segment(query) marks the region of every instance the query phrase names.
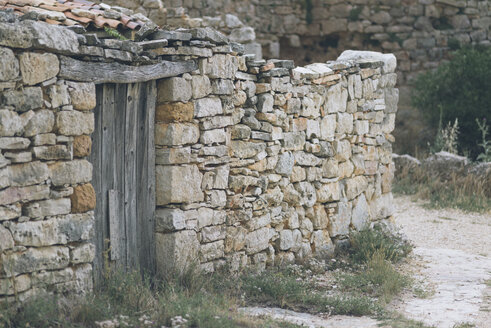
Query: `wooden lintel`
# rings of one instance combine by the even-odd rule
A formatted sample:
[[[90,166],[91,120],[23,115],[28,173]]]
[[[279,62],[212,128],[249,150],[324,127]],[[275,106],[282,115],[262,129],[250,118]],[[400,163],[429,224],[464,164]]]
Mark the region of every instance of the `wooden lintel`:
[[[61,61],[59,76],[64,79],[83,82],[93,82],[97,84],[102,83],[134,83],[143,82],[176,76],[196,70],[198,68],[196,62],[191,60],[180,62],[161,61],[159,64],[136,66],[125,65],[117,62],[108,63],[83,61],[64,56],[60,56]]]

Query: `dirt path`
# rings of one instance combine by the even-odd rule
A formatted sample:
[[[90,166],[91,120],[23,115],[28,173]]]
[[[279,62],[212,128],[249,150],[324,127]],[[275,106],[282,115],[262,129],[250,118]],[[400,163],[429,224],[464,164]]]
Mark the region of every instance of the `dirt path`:
[[[451,209],[437,210],[430,210],[423,208],[421,203],[414,203],[407,197],[396,197],[395,201],[396,209],[396,222],[414,244],[415,248],[410,263],[406,267],[416,278],[421,284],[423,292],[417,297],[412,293],[407,293],[393,303],[392,308],[410,318],[423,321],[427,324],[440,328],[451,328],[460,323],[469,323],[481,328],[491,328],[491,307],[490,302],[491,288],[489,284],[491,277],[491,214],[470,214]]]

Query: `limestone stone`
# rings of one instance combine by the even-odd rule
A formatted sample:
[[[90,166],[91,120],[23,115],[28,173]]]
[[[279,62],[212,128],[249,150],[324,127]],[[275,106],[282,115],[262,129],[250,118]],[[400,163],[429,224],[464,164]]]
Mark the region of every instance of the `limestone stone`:
[[[224,257],[224,249],[225,249],[223,239],[218,241],[201,245],[199,253],[201,262],[206,262],[218,259]]]
[[[162,166],[158,165],[156,168],[156,197],[157,205],[165,205],[171,203],[190,203],[204,201],[204,196],[201,187],[202,175],[199,171],[197,165],[171,166]]]
[[[91,110],[95,108],[96,104],[96,89],[94,83],[70,82],[66,82],[71,100],[71,105],[72,103],[74,109],[84,111]]]
[[[248,233],[245,239],[246,250],[247,254],[255,254],[268,248],[269,244],[270,234],[270,228],[265,227],[249,233]]]
[[[294,243],[293,234],[292,230],[285,230],[287,229],[280,231],[280,235],[277,243],[280,250],[288,250],[294,246]]]
[[[273,111],[274,99],[272,95],[268,93],[264,93],[259,95],[258,96],[258,102],[257,107],[259,112],[266,113],[271,112]]]
[[[253,28],[248,26],[244,27],[233,29],[229,37],[231,41],[241,43],[247,43],[255,40],[256,38],[255,32]]]
[[[180,102],[169,103],[161,104],[156,107],[155,118],[156,122],[168,123],[175,122],[188,122],[192,121],[194,113],[194,104],[191,102],[184,103]]]
[[[326,116],[322,118],[320,125],[320,138],[324,140],[329,140],[334,138],[334,136],[336,129],[336,116],[334,115],[326,115]]]
[[[14,106],[15,110],[21,112],[25,112],[34,109],[41,108],[44,104],[42,91],[40,87],[28,87],[20,90],[8,90],[3,92],[2,97],[2,103],[8,106]]]
[[[66,214],[70,213],[71,209],[71,204],[70,199],[63,198],[59,199],[55,199],[42,201],[31,203],[23,209],[24,214],[32,218],[42,218],[48,216],[52,216],[57,215]]]
[[[92,164],[86,160],[74,160],[67,162],[59,162],[49,165],[50,175],[52,184],[56,186],[62,186],[66,184],[71,184],[87,183],[92,180]]]
[[[366,190],[368,186],[368,180],[363,176],[359,176],[346,180],[346,197],[350,200],[354,199],[356,197]]]
[[[31,288],[31,280],[28,274],[24,274],[16,277],[12,277],[7,279],[0,279],[0,295],[15,295],[19,293],[25,292]]]
[[[338,201],[340,198],[340,190],[339,183],[337,182],[331,182],[333,183],[328,183],[324,184],[318,189],[317,190],[317,200],[322,203],[327,202]]]
[[[194,116],[197,118],[212,116],[219,115],[223,114],[223,109],[221,99],[213,97],[208,98],[204,98],[196,100],[194,106]]]
[[[52,145],[56,144],[56,135],[53,133],[48,133],[46,134],[39,134],[34,136],[34,140],[33,144],[36,146],[45,145]]]
[[[323,161],[322,168],[322,173],[323,177],[328,178],[333,178],[337,177],[339,172],[339,168],[338,161],[334,158],[330,158],[328,159]]]
[[[30,144],[30,140],[26,138],[16,137],[0,137],[0,149],[6,149],[10,150],[10,149],[14,150],[19,149],[26,149]]]
[[[193,93],[191,83],[185,79],[181,77],[171,77],[173,78],[164,79],[159,81],[157,86],[158,90],[157,97],[157,102],[160,104],[166,102],[175,102],[179,101],[182,102],[186,102],[192,98]]]
[[[186,218],[185,214],[182,210],[178,209],[167,208],[165,209],[157,209],[155,213],[155,232],[174,232],[186,228],[186,221],[185,223]]]
[[[56,53],[75,54],[79,52],[79,43],[76,33],[64,27],[43,23],[45,22],[27,21],[24,24],[28,26],[33,35],[32,43],[35,48],[46,50],[50,50]]]
[[[226,232],[226,238],[224,242],[225,248],[225,252],[228,253],[233,252],[237,252],[243,250],[245,246],[246,237],[248,230],[240,226],[237,227],[233,226],[228,226]]]
[[[320,126],[319,122],[316,120],[308,120],[307,123],[306,129],[306,133],[307,139],[317,138],[321,137]]]
[[[342,162],[338,164],[338,175],[340,179],[346,178],[347,177],[351,177],[354,171],[354,166],[350,159],[349,161]]]
[[[33,185],[35,186],[19,187],[10,187],[6,189],[0,191],[0,205],[6,205],[15,203],[21,201],[28,201],[44,199],[48,198],[50,194],[49,186],[45,185]]]
[[[75,136],[87,134],[91,134],[94,130],[94,115],[95,114],[71,110],[73,111],[62,111],[56,114],[56,127],[58,132],[63,135],[71,136]]]
[[[0,206],[0,221],[9,220],[11,220],[17,218],[21,216],[22,212],[21,213],[22,208],[20,204],[12,204],[14,205]]]
[[[90,243],[86,243],[76,247],[71,250],[70,253],[71,263],[76,264],[84,263],[88,263],[92,262],[95,256],[95,248],[94,244]]]
[[[333,244],[327,231],[325,230],[317,230],[312,233],[311,241],[312,247],[313,252],[314,252],[320,256],[332,257],[334,254],[335,248]]]
[[[200,134],[198,125],[191,123],[160,123],[155,125],[155,141],[156,145],[172,146],[189,144],[193,144],[198,142]]]
[[[0,271],[8,277],[23,273],[39,271],[40,270],[52,270],[61,269],[67,267],[70,261],[69,250],[67,247],[59,246],[49,246],[51,247],[32,248],[28,248],[24,251],[19,253],[3,254],[1,256],[2,263],[11,263],[11,265],[3,266]]]
[[[200,137],[200,142],[203,144],[207,145],[212,144],[223,143],[227,140],[227,136],[224,129],[215,129],[213,130],[209,130],[202,132],[201,136]]]
[[[161,164],[165,165],[172,164],[183,164],[190,163],[192,159],[191,152],[191,147],[185,147],[183,148],[176,148],[156,149],[155,155],[156,159],[155,160],[156,164]]]
[[[35,115],[31,118],[27,124],[24,129],[24,135],[27,137],[31,137],[40,134],[48,133],[52,131],[55,121],[55,117],[53,111],[49,110],[43,110],[35,111]]]
[[[71,160],[72,158],[72,153],[70,149],[65,145],[51,145],[49,146],[39,146],[32,148],[32,152],[36,159],[47,160],[56,160],[60,159]]]
[[[371,218],[373,220],[383,219],[393,215],[394,211],[395,211],[393,202],[393,198],[392,193],[387,193],[381,195],[377,197],[372,198],[369,203]]]
[[[11,234],[9,230],[5,229],[1,224],[0,227],[0,253],[1,253],[6,250],[10,249],[14,247],[14,241]]]
[[[12,165],[8,167],[8,175],[10,183],[10,186],[24,186],[42,183],[49,177],[49,173],[48,166],[44,163],[37,161],[33,162],[27,163],[22,164]]]
[[[209,95],[212,91],[211,83],[210,82],[209,78],[205,75],[193,75],[192,78],[191,82],[192,90],[192,95],[194,99],[197,99],[205,97]]]
[[[20,69],[21,73],[23,82],[28,85],[34,85],[39,83],[50,79],[56,76],[59,72],[60,67],[58,58],[56,55],[49,53],[42,53],[26,52],[19,55]]]
[[[231,138],[234,140],[240,139],[239,140],[249,139],[249,138],[251,134],[251,128],[246,125],[240,124],[238,124],[231,127]]]
[[[351,156],[351,146],[349,141],[347,140],[335,140],[333,145],[336,153],[335,157],[341,162],[344,161],[348,160]]]
[[[301,198],[300,203],[300,205],[304,205],[308,207],[312,207],[316,203],[317,199],[316,191],[312,184],[304,181],[295,184],[295,188],[298,192],[299,193]]]
[[[22,118],[15,112],[7,109],[2,109],[0,112],[0,136],[11,136],[18,135],[22,132],[24,127]]]
[[[202,70],[207,75],[211,78],[234,79],[237,71],[238,67],[237,59],[229,55],[217,54],[219,55],[215,55],[207,60]]]
[[[225,237],[225,227],[223,226],[206,226],[201,229],[200,234],[199,234],[201,238],[200,239],[202,243],[206,243],[224,239]]]
[[[70,104],[70,98],[67,85],[63,84],[57,84],[48,87],[47,93],[51,101],[51,105],[54,109],[55,108]]]
[[[296,151],[295,153],[294,151],[295,162],[297,165],[304,166],[315,166],[319,165],[322,161],[321,159],[310,153],[305,152],[301,151]]]
[[[364,192],[359,197],[354,200],[353,205],[351,221],[352,226],[358,231],[363,230],[368,227],[369,221],[369,209]]]
[[[71,213],[83,213],[95,209],[96,203],[96,196],[95,191],[91,183],[75,186],[73,189],[73,193],[70,197],[71,203]]]
[[[275,172],[281,175],[286,176],[290,176],[292,173],[293,167],[295,162],[295,158],[291,152],[285,152],[280,155],[277,163],[275,168]]]
[[[352,203],[342,201],[338,203],[338,213],[330,217],[328,229],[329,233],[331,237],[341,236],[340,235],[344,236],[349,234],[349,226],[351,221]]]
[[[383,54],[378,52],[368,51],[362,51],[346,50],[336,59],[339,61],[345,61],[352,60],[356,61],[362,59],[364,60],[381,61],[384,63],[383,68],[383,73],[390,73],[394,72],[396,67],[397,63],[396,57],[392,54]]]
[[[283,134],[284,138],[283,139],[283,146],[285,150],[303,150],[305,143],[306,136],[304,132],[287,132]]]
[[[343,88],[341,84],[337,84],[328,89],[327,96],[326,108],[328,113],[332,113],[345,112],[346,110],[347,104],[348,92],[346,88]]]
[[[200,246],[198,240],[196,232],[189,230],[185,230],[172,233],[155,233],[156,249],[156,258],[157,272],[160,276],[175,270],[182,270],[198,260]]]
[[[316,204],[313,208],[313,217],[310,218],[314,229],[319,230],[326,229],[328,225],[329,221],[329,219],[326,211],[324,205],[320,204]]]
[[[93,213],[87,214],[78,214],[68,215],[61,218],[54,218],[46,220],[36,221],[29,221],[18,223],[12,223],[9,228],[17,245],[39,247],[60,244],[66,244],[72,242],[79,242],[88,240],[93,237],[94,221]]]
[[[226,79],[214,79],[212,82],[212,90],[213,94],[218,95],[232,95],[235,89],[234,83],[230,80]]]
[[[92,140],[90,136],[84,135],[80,135],[82,136],[78,136],[74,137],[73,142],[73,156],[76,157],[85,157],[91,155]]]
[[[348,134],[352,133],[353,129],[353,117],[351,114],[347,113],[337,113],[337,122],[336,133],[340,133],[341,134],[345,133]]]
[[[237,140],[233,140],[231,143],[231,155],[235,157],[242,158],[251,158],[255,156],[260,153],[265,151],[266,147],[265,143],[248,142]]]
[[[0,47],[0,58],[2,58],[0,65],[0,81],[7,81],[15,79],[19,74],[19,63],[14,54],[12,50],[8,48]]]

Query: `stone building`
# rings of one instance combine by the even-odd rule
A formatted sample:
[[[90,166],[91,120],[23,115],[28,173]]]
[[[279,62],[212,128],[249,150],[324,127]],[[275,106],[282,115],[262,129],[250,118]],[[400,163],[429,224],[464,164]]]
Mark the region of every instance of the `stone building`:
[[[336,246],[346,243],[350,231],[363,229],[376,222],[390,222],[393,213],[391,187],[393,172],[391,145],[398,99],[395,56],[371,52],[345,51],[337,60],[298,67],[290,60],[259,60],[244,51],[245,47],[208,26],[172,30],[160,28],[143,15],[124,8],[80,0],[0,0],[0,298],[21,300],[42,290],[65,293],[82,292],[97,284],[108,265],[157,273],[195,262],[208,273],[228,263],[232,271],[248,265],[257,267],[294,262],[315,254],[331,257]]]

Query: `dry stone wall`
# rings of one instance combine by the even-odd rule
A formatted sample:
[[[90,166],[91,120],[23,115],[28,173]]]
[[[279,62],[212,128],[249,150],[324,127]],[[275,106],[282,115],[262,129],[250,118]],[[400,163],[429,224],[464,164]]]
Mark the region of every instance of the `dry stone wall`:
[[[257,61],[252,55],[238,56],[223,52],[224,48],[215,48],[204,57],[199,58],[199,69],[188,74],[159,81],[155,132],[156,156],[156,233],[157,272],[163,272],[195,260],[208,272],[227,263],[233,270],[250,264],[262,269],[267,265],[295,262],[314,254],[332,256],[336,246],[346,242],[350,232],[368,227],[375,221],[389,221],[393,212],[391,186],[393,172],[391,146],[398,96],[395,71],[396,61],[394,56],[367,52],[345,52],[338,61],[296,68],[290,60]]]
[[[394,53],[398,61],[399,84],[403,85],[411,81],[417,73],[436,67],[443,60],[447,59],[450,48],[471,43],[489,45],[491,38],[491,3],[486,0],[355,0],[343,1],[277,0],[265,1],[243,0],[216,0],[198,1],[176,0],[162,0],[163,7],[168,8],[168,15],[175,16],[175,6],[185,8],[191,17],[215,16],[219,13],[230,13],[236,15],[247,24],[255,28],[258,40],[263,44],[263,51],[267,57],[295,59],[300,64],[337,58],[342,51],[349,49],[370,50]]]
[[[91,134],[94,127],[94,117],[91,111],[96,105],[95,85],[66,80],[60,77],[60,53],[70,53],[79,51],[79,42],[75,33],[69,30],[34,21],[18,22],[2,21],[0,25],[0,51],[1,55],[0,74],[0,298],[14,299],[14,295],[22,300],[40,290],[77,293],[92,288],[92,262],[94,255],[94,245],[89,241],[93,236],[95,195],[92,185],[92,164],[86,159],[91,150]],[[9,14],[2,14],[2,19],[9,19]]]
[[[211,271],[227,263],[234,270],[250,265],[258,267],[296,261],[315,254],[331,256],[336,247],[346,242],[350,231],[363,229],[376,222],[388,222],[393,217],[391,182],[393,174],[391,146],[398,97],[395,56],[369,52],[346,52],[336,61],[299,67],[289,60],[257,60],[254,55],[244,55],[244,46],[231,42],[222,34],[210,28],[182,29],[178,31],[151,30],[146,36],[152,40],[139,42],[115,40],[102,33],[89,32],[80,27],[65,28],[27,19],[19,21],[11,12],[0,12],[0,21],[0,270],[0,298],[23,299],[41,290],[57,292],[81,292],[92,288],[92,263],[94,256],[95,199],[92,166],[87,159],[91,152],[91,134],[94,129],[93,109],[97,104],[95,83],[125,83],[157,80],[158,93],[155,114],[156,211],[155,224],[157,272],[181,267],[192,261],[198,261],[202,270]]]

